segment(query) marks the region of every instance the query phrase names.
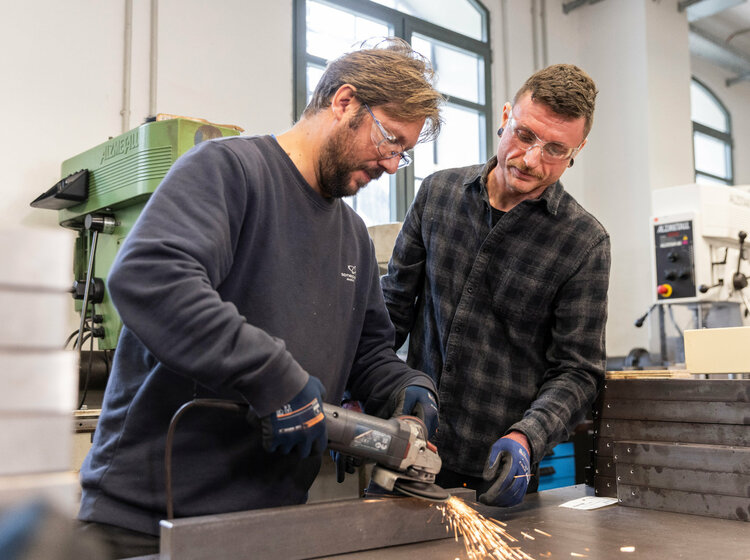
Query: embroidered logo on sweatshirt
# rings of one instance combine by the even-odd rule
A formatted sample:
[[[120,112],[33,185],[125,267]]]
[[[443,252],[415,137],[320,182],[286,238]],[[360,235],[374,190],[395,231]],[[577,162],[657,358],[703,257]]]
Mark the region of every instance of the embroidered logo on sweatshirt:
[[[356,278],[357,268],[355,265],[349,265],[347,266],[348,272],[342,272],[341,275],[343,277],[348,281],[351,282],[355,282]]]

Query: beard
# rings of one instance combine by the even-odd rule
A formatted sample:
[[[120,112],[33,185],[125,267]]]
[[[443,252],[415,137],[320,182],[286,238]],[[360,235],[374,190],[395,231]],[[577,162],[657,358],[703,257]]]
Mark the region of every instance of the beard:
[[[325,197],[338,198],[354,195],[372,179],[376,179],[382,175],[383,169],[379,167],[372,168],[366,165],[350,163],[355,159],[354,152],[356,143],[354,129],[347,127],[329,138],[322,147],[317,169],[317,177],[321,192]],[[352,173],[363,170],[368,174],[370,179],[363,184],[350,185]]]

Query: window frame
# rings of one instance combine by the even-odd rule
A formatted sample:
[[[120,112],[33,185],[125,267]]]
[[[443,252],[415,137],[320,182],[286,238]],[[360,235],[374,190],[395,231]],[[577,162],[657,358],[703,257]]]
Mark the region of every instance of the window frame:
[[[693,130],[693,156],[694,178],[697,183],[700,176],[710,178],[728,185],[734,185],[734,144],[732,134],[732,125],[731,114],[727,108],[714,92],[704,82],[693,76],[690,81],[702,89],[705,93],[716,105],[725,116],[726,118],[728,132],[722,131],[692,120],[692,114],[691,119]],[[724,177],[698,170],[696,166],[696,142],[695,144],[696,132],[705,135],[720,141],[728,147],[728,176]]]
[[[448,97],[449,104],[476,111],[484,120],[484,134],[480,141],[480,160],[486,161],[488,152],[492,149],[493,136],[492,91],[491,84],[492,54],[489,35],[490,28],[490,11],[477,0],[466,0],[482,13],[484,41],[480,41],[413,16],[368,0],[314,0],[344,10],[383,21],[393,26],[394,37],[399,37],[411,43],[412,35],[416,33],[435,41],[474,53],[482,57],[484,62],[483,75],[477,77],[483,81],[480,85],[484,98],[484,103],[475,103],[464,99]],[[295,122],[300,118],[307,103],[307,67],[309,63],[325,66],[326,60],[308,54],[306,47],[306,0],[294,0],[293,13],[293,86],[294,118]],[[391,180],[390,211],[391,219],[402,222],[415,194],[414,164],[398,171]]]

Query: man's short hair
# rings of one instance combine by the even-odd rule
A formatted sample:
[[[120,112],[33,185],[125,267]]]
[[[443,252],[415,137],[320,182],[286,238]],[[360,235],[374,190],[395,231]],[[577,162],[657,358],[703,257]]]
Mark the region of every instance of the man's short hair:
[[[597,92],[596,85],[590,76],[577,66],[569,64],[555,64],[537,72],[527,79],[523,86],[517,92],[513,100],[514,105],[526,92],[531,92],[531,98],[534,102],[541,103],[549,107],[554,113],[570,119],[585,118],[584,139],[588,136],[593,124],[593,117]]]
[[[371,107],[380,107],[385,114],[398,121],[413,122],[425,119],[426,124],[420,137],[420,142],[437,137],[442,123],[440,111],[444,98],[433,86],[435,75],[431,63],[425,57],[413,50],[407,42],[397,38],[385,38],[373,44],[373,40],[364,41],[358,50],[351,51],[329,62],[303,114],[309,116],[330,106],[333,94],[344,84],[351,84],[356,90],[356,98]],[[355,125],[361,119],[365,108],[361,108],[355,120]]]

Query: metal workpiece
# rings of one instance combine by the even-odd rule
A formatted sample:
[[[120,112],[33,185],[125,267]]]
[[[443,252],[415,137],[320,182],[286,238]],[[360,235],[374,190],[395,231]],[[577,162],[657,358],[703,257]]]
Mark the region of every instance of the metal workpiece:
[[[608,428],[603,421],[599,431],[602,440],[612,439],[616,441],[646,441],[709,444],[718,444],[732,446],[745,446],[750,440],[750,425],[728,424],[713,424],[693,422],[668,422],[633,420],[619,420],[610,420]]]
[[[614,449],[616,463],[625,463],[648,466],[656,466],[743,474],[750,475],[750,447],[738,447],[719,445],[688,444],[657,442],[626,442],[616,442]]]
[[[634,486],[618,482],[617,491],[617,497],[621,504],[626,506],[713,517],[744,522],[750,521],[750,498],[715,494],[702,492],[691,492],[652,487]],[[738,530],[750,534],[750,529],[741,526]],[[711,558],[724,558],[724,556],[718,555]]]
[[[602,418],[605,422],[612,419],[629,419],[636,418],[640,420],[676,422],[691,422],[729,424],[742,424],[750,420],[750,402],[684,401],[629,399],[614,399],[607,402],[607,406],[602,412]]]
[[[718,559],[725,560],[747,560],[750,549],[750,532],[744,523],[722,519],[621,506],[616,504],[597,509],[581,510],[558,507],[563,503],[592,494],[591,489],[582,485],[544,491],[526,496],[522,504],[512,508],[495,508],[479,504],[471,504],[482,515],[496,519],[506,524],[505,529],[519,541],[513,544],[536,560],[553,559],[616,560]],[[418,557],[433,560],[465,560],[467,556],[460,538],[457,542],[449,539],[372,550],[332,557],[324,556],[325,560],[413,560]]]
[[[741,475],[730,472],[720,472],[708,470],[673,468],[645,465],[637,465],[625,463],[617,463],[617,481],[618,487],[622,485],[635,486],[667,492],[674,490],[700,493],[704,495],[719,495],[743,497],[747,513],[750,513],[750,475]]]
[[[617,485],[616,476],[597,476],[594,480],[593,486],[595,495],[599,497],[617,497]]]
[[[593,484],[597,495],[617,497],[623,505],[739,520],[750,520],[750,384],[750,380],[656,379],[628,379],[624,380],[608,380],[597,402],[593,464]]]
[[[595,441],[594,448],[595,457],[602,458],[606,457],[611,458],[614,453],[614,439],[611,437],[596,437]]]
[[[750,522],[750,448],[729,446],[643,442],[618,442],[615,446],[614,462],[616,463],[617,497],[623,505],[710,516]]]
[[[750,549],[750,534],[745,523],[724,519],[613,505],[591,510],[572,509],[560,506],[568,501],[593,495],[593,489],[582,484],[527,495],[521,505],[510,508],[495,508],[465,500],[482,515],[505,523],[505,529],[519,541],[513,544],[537,560],[572,558],[592,560],[633,560],[700,559],[747,560]],[[285,554],[292,540],[306,550],[307,557],[322,560],[413,560],[418,557],[433,560],[465,560],[467,556],[462,539],[447,538],[400,544],[392,540],[390,532],[377,535],[379,514],[369,520],[369,510],[365,507],[350,520],[345,517],[347,510],[336,513],[336,502],[328,504],[333,515],[330,519],[285,519],[282,526],[274,527],[270,519],[266,520],[269,531],[264,534],[257,531],[233,534],[232,539],[248,541],[245,548],[234,556],[225,554],[225,549],[238,550],[236,543],[216,541],[216,527],[206,530],[206,536],[211,538],[211,545],[183,556],[156,555],[143,557],[139,560],[165,560],[169,558],[198,559],[289,558]],[[371,544],[376,543],[376,548],[337,554],[324,551],[327,540],[350,539],[351,525],[364,523],[362,538]],[[409,515],[414,504],[425,504],[411,499],[411,505],[403,509],[391,509],[391,525],[404,524],[404,532],[412,530],[414,522],[425,524]],[[330,527],[318,536],[312,532],[320,527]],[[293,506],[302,510],[312,506]]]
[[[605,457],[601,456],[594,459],[594,475],[615,478],[615,465],[613,457]]]
[[[750,380],[700,379],[607,379],[603,393],[607,402],[620,399],[639,400],[718,402],[735,402],[750,403]],[[602,413],[606,414],[606,410],[602,409]]]
[[[449,536],[442,521],[442,513],[435,504],[415,498],[387,497],[386,498],[346,500],[307,505],[279,507],[241,512],[161,521],[160,560],[235,560],[245,558],[257,560],[282,558],[286,560],[305,559],[437,539],[444,539]],[[451,493],[467,501],[475,501],[475,491],[466,489],[454,489]]]

